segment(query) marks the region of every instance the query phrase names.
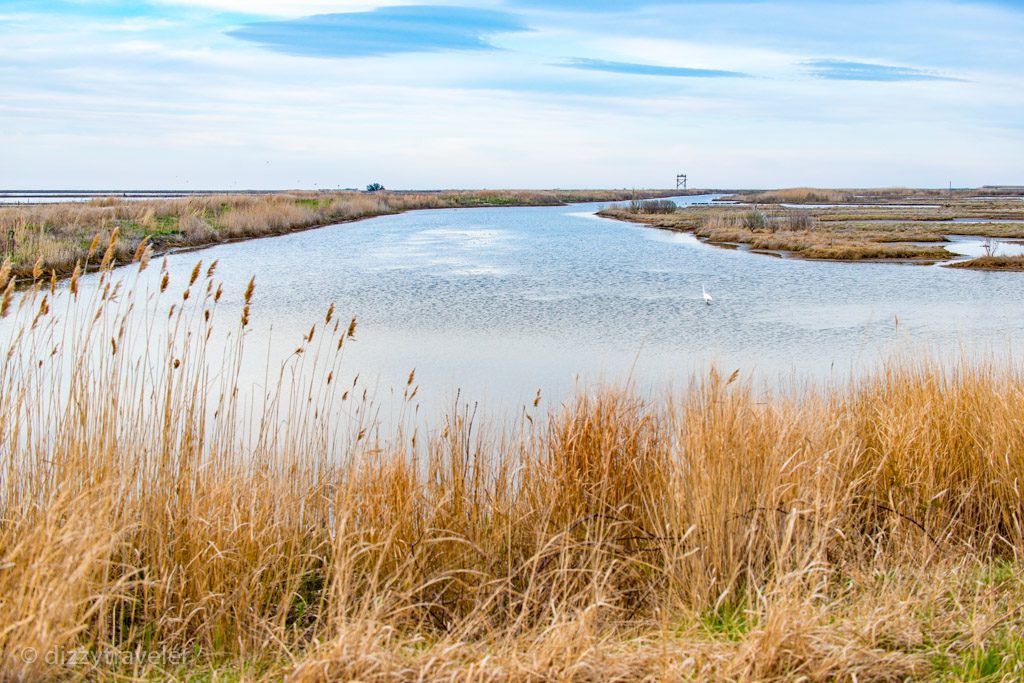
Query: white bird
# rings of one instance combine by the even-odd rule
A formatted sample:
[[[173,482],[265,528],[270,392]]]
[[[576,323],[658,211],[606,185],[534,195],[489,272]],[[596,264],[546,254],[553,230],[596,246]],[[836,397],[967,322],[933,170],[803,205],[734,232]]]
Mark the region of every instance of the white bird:
[[[707,291],[702,283],[702,293],[704,302],[708,305],[712,304],[713,299],[711,295]]]

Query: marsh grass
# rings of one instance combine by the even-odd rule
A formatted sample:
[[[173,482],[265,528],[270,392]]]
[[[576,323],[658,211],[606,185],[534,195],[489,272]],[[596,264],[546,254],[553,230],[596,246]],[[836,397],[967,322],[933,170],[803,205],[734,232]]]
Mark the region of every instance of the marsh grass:
[[[970,200],[980,198],[997,201],[1001,199],[1018,199],[1022,193],[1019,188],[986,188],[950,190],[946,189],[908,188],[893,187],[893,188],[854,188],[840,189],[816,188],[793,188],[763,191],[750,191],[740,192],[735,195],[739,200],[750,203],[787,204],[900,204],[928,203]]]
[[[816,195],[796,190],[769,194],[752,195],[747,199],[766,200],[770,203],[748,206],[691,207],[669,214],[655,214],[626,207],[602,211],[601,215],[645,224],[664,229],[691,232],[704,241],[721,245],[747,245],[754,251],[774,253],[784,252],[799,258],[818,260],[858,261],[864,260],[933,263],[951,259],[955,256],[940,245],[952,234],[1006,239],[1024,237],[1024,222],[951,222],[957,218],[1000,221],[1024,220],[1024,210],[1019,199],[982,200],[945,197],[935,209],[905,208],[896,204],[889,206],[863,206],[786,208],[777,205],[794,197],[822,200]],[[967,267],[1013,270],[1015,266],[1008,260],[1004,263],[980,262]]]
[[[1024,271],[1024,256],[991,256],[983,256],[960,262],[949,264],[949,267],[968,269],[1012,272],[1017,271]]]
[[[238,320],[219,320],[216,264],[197,264],[187,281],[172,282],[164,270],[156,292],[112,273],[117,241],[91,256],[105,265],[87,292],[76,277],[63,289],[42,278],[12,302],[0,327],[5,361],[0,371],[0,659],[5,677],[280,678],[299,680],[636,680],[640,679],[903,680],[912,676],[1020,672],[1022,502],[1019,481],[1024,463],[1024,374],[1017,365],[894,363],[850,385],[761,395],[738,373],[700,376],[682,393],[654,401],[626,389],[592,389],[546,415],[528,406],[522,423],[496,432],[474,411],[460,406],[429,432],[401,427],[385,435],[368,420],[339,431],[360,391],[344,372],[344,350],[356,337],[357,323],[329,308],[296,342],[296,351],[272,377],[295,377],[249,402],[239,389],[256,282],[247,288]],[[26,653],[82,652],[91,656],[69,661],[27,660]],[[405,396],[415,400],[415,375],[410,375]],[[149,249],[138,250],[139,268],[148,264]],[[158,653],[154,661],[130,653]]]
[[[713,209],[686,215],[653,216],[648,214],[619,211],[604,211],[601,215],[644,223],[655,227],[689,231],[708,243],[730,245],[743,244],[756,251],[786,252],[801,258],[823,260],[889,260],[933,262],[950,258],[952,254],[940,246],[909,244],[910,241],[944,242],[945,238],[938,234],[911,231],[847,229],[836,223],[824,224],[803,213],[786,212],[775,217],[758,210],[739,212],[735,210]]]

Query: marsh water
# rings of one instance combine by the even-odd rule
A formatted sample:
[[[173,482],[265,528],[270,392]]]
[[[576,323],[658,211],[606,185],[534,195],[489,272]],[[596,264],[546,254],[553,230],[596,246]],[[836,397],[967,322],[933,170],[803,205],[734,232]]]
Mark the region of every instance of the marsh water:
[[[548,402],[562,400],[580,384],[633,382],[644,391],[683,385],[715,364],[726,373],[739,368],[759,381],[772,383],[792,377],[841,381],[891,355],[1005,354],[1024,327],[1024,276],[909,265],[810,262],[751,254],[704,245],[692,237],[595,217],[600,204],[563,207],[462,209],[411,212],[279,237],[232,244],[173,257],[173,267],[185,273],[197,258],[221,260],[219,272],[228,289],[239,293],[254,272],[258,282],[254,316],[258,336],[288,349],[332,301],[341,315],[357,315],[360,332],[345,361],[385,395],[415,370],[421,399],[427,406],[448,405],[458,389],[462,398],[505,410],[531,402],[539,388]],[[711,306],[703,303],[702,285],[714,297]],[[679,203],[697,203],[711,199],[689,197]]]
[[[566,399],[581,385],[632,383],[646,393],[684,385],[713,365],[727,373],[735,369],[768,386],[793,380],[844,381],[894,355],[1001,356],[1014,350],[1014,339],[1024,328],[1024,274],[978,272],[912,265],[817,262],[783,259],[708,246],[689,236],[596,217],[600,204],[536,208],[496,208],[416,211],[271,238],[240,242],[170,257],[172,280],[183,284],[196,260],[219,260],[218,276],[225,282],[227,316],[234,315],[251,274],[258,276],[250,343],[273,350],[270,356],[284,358],[333,301],[340,317],[358,316],[358,333],[345,358],[345,366],[362,377],[383,404],[416,370],[417,400],[428,414],[450,407],[457,392],[461,403],[478,401],[492,412],[513,412],[531,403],[539,389],[547,406]],[[707,202],[711,197],[687,197],[678,203]],[[714,297],[710,306],[702,299],[702,285]]]

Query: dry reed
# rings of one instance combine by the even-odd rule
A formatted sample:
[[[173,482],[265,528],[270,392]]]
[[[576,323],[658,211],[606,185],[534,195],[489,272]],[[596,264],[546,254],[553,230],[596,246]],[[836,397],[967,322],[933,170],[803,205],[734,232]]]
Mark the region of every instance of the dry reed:
[[[238,388],[255,282],[246,289],[242,319],[227,322],[231,335],[214,334],[220,290],[215,265],[197,266],[177,294],[163,271],[160,292],[142,300],[107,268],[87,291],[79,285],[54,291],[40,283],[17,298],[0,329],[6,359],[0,371],[0,664],[7,679],[61,676],[143,678],[182,677],[320,680],[898,680],[929,675],[1020,674],[1024,659],[1020,637],[1024,527],[1024,373],[1016,366],[895,364],[848,386],[761,397],[739,375],[711,372],[677,397],[656,401],[613,390],[586,392],[545,419],[538,414],[503,436],[481,432],[475,413],[458,409],[431,434],[397,430],[383,439],[367,422],[339,432],[339,412],[360,389],[344,377],[343,353],[356,327],[332,308],[305,334],[281,375],[298,377],[247,408]]]

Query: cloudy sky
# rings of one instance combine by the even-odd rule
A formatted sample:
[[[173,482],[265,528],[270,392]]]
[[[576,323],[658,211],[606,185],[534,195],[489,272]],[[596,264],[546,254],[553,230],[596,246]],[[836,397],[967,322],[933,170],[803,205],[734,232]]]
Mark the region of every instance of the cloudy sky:
[[[1024,1],[840,2],[802,0],[701,3],[681,0],[488,0],[439,4],[362,0],[0,0],[0,188],[353,188],[376,180],[392,188],[491,187],[665,187],[682,171],[696,187],[730,187],[1024,184]]]

